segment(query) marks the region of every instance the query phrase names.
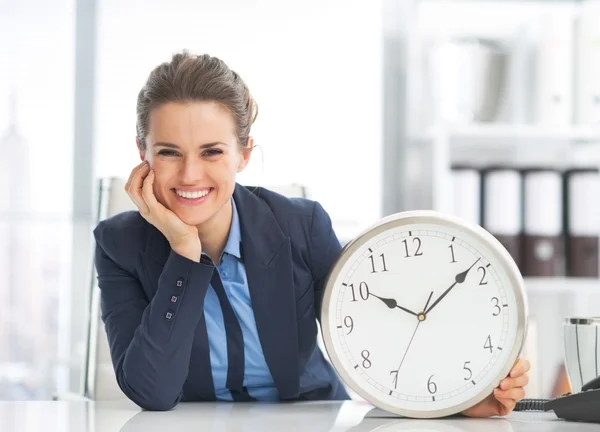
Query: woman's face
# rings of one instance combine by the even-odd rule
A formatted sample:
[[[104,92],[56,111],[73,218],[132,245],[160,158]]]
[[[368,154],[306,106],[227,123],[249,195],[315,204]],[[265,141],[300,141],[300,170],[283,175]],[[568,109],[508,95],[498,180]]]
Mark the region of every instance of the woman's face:
[[[139,153],[143,160],[147,160],[155,173],[154,192],[158,201],[171,210],[185,223],[198,226],[210,219],[221,210],[230,199],[235,187],[236,174],[244,169],[249,160],[252,143],[250,138],[247,150],[242,150],[237,142],[233,117],[223,106],[213,102],[194,102],[192,103],[168,103],[155,109],[151,113],[145,151]]]

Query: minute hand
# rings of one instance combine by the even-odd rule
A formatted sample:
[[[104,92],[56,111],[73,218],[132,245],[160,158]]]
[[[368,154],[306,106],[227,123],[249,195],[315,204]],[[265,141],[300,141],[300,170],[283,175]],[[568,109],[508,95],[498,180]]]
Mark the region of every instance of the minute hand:
[[[437,298],[434,302],[425,312],[425,314],[428,314],[457,284],[464,282],[468,273],[477,263],[480,259],[479,257],[469,268],[455,276],[455,280],[451,286],[441,294],[439,298]]]

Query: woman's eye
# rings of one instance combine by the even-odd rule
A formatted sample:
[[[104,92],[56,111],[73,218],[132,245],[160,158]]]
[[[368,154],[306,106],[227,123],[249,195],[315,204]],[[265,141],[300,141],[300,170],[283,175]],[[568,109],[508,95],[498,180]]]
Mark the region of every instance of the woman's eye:
[[[205,156],[211,157],[212,156],[216,156],[222,154],[222,151],[218,149],[208,149],[210,150],[206,150],[203,154]]]
[[[172,150],[161,150],[157,153],[161,156],[178,156],[178,153]]]

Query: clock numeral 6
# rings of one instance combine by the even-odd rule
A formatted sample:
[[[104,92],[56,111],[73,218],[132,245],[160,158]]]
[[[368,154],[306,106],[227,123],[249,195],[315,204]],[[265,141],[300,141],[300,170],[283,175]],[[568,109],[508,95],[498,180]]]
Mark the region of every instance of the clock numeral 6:
[[[467,381],[471,379],[472,377],[472,373],[471,369],[466,366],[471,363],[469,362],[471,361],[467,361],[464,363],[463,370],[468,371],[469,376],[463,379],[466,381]]]
[[[419,237],[414,237],[413,240],[413,244],[417,243],[416,244],[416,249],[413,256],[420,256],[424,254],[420,251],[421,247],[421,241]],[[403,240],[403,241],[405,248],[405,258],[411,257],[409,250],[408,244],[407,240]]]
[[[371,367],[372,364],[369,358],[370,354],[371,353],[367,350],[363,350],[361,353],[362,359],[363,357],[363,363],[362,361],[363,368],[367,369]]]
[[[383,252],[379,257],[381,258],[382,268],[381,272],[384,272],[388,271],[387,267],[386,266],[385,255]],[[371,273],[377,273],[376,267],[375,260],[372,254],[371,256],[370,254],[369,258],[371,262],[372,269]]]
[[[494,309],[495,311],[493,314],[493,316],[497,316],[500,314],[501,310],[500,306],[499,305],[499,299],[496,297],[494,297],[490,300],[493,302],[495,301]]]
[[[359,285],[359,294],[361,299],[366,301],[369,297],[369,288],[366,282],[361,282]],[[349,284],[350,289],[351,287],[352,297],[352,302],[356,302],[357,301],[356,297],[354,284]]]
[[[428,390],[430,394],[435,394],[437,391],[437,385],[432,381],[430,380],[432,379],[434,375],[431,375],[428,380],[427,385]]]
[[[351,316],[346,316],[344,319],[344,325],[348,328],[350,329],[347,334],[348,336],[353,330],[353,320]]]

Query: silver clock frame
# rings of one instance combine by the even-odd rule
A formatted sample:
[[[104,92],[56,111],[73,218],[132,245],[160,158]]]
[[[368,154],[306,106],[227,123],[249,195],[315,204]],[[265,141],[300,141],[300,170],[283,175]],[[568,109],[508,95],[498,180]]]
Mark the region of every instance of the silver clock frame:
[[[325,285],[321,310],[321,326],[324,345],[330,360],[336,371],[346,385],[362,398],[376,407],[400,416],[412,418],[442,418],[459,413],[475,405],[490,395],[499,384],[510,372],[523,348],[527,334],[528,304],[523,278],[515,262],[507,250],[497,239],[481,226],[468,223],[454,216],[431,210],[414,210],[397,213],[384,218],[361,233],[345,246],[330,271]],[[330,328],[329,311],[332,295],[338,287],[334,286],[340,272],[349,259],[366,243],[378,235],[390,229],[414,224],[434,224],[451,228],[465,233],[465,237],[473,237],[489,248],[494,257],[507,277],[515,296],[517,308],[517,332],[514,343],[504,365],[499,373],[487,387],[481,389],[476,395],[460,404],[437,410],[411,410],[395,407],[372,395],[357,382],[353,380],[347,372],[334,348],[332,333],[337,332],[337,328]]]

